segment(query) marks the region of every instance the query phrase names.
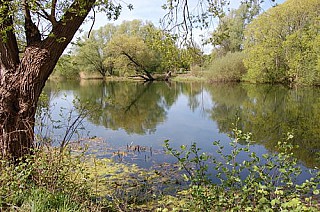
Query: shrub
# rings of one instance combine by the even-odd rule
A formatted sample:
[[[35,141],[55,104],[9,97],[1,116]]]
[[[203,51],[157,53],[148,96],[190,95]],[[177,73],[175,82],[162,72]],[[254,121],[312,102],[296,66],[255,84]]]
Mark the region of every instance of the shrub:
[[[68,54],[65,54],[61,56],[54,70],[52,78],[53,77],[54,79],[54,77],[70,79],[79,78],[79,72],[80,72],[79,68],[75,63],[72,55]]]
[[[83,154],[75,155],[70,152],[66,150],[63,152],[54,149],[48,150],[42,149],[35,151],[34,155],[28,157],[15,164],[10,163],[7,161],[0,161],[0,166],[1,170],[0,177],[0,210],[28,211],[84,211],[93,209],[91,199],[89,177],[88,173],[84,170]]]
[[[246,68],[244,67],[243,60],[245,57],[245,53],[241,52],[237,52],[233,53],[229,52],[225,56],[216,58],[211,62],[209,63],[205,69],[206,70],[204,76],[210,81],[240,81],[242,77],[246,72]]]
[[[165,145],[168,152],[178,159],[180,165],[185,171],[185,177],[190,183],[189,189],[182,193],[187,200],[183,207],[184,209],[188,208],[192,211],[319,211],[318,196],[319,198],[319,181],[320,171],[314,170],[313,177],[300,184],[297,183],[297,178],[301,173],[301,169],[297,164],[297,160],[293,157],[292,152],[293,146],[288,141],[293,137],[289,133],[287,137],[284,141],[278,143],[278,148],[281,153],[266,154],[261,157],[250,151],[251,140],[250,134],[246,134],[236,128],[233,135],[233,139],[230,144],[232,149],[230,154],[224,154],[222,150],[225,148],[218,142],[214,142],[219,157],[210,156],[202,152],[194,143],[189,149],[182,145],[181,150],[176,150],[170,147],[168,141]],[[210,167],[216,172],[215,179],[209,177]],[[238,144],[242,140],[246,141],[248,145],[243,147]],[[244,157],[248,159],[238,163],[238,158]],[[213,183],[213,180],[221,183]]]

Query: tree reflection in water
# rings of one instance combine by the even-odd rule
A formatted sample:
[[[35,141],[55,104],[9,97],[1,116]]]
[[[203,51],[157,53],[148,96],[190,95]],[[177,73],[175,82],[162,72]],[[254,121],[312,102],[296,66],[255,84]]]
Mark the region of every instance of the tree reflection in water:
[[[79,98],[81,103],[86,104],[91,112],[87,120],[97,126],[103,126],[107,129],[116,130],[124,130],[127,134],[144,136],[149,135],[156,135],[158,140],[164,137],[163,133],[168,133],[168,137],[175,137],[177,144],[183,145],[195,141],[201,145],[221,138],[211,130],[206,130],[215,127],[220,134],[231,134],[235,117],[240,117],[239,127],[245,132],[251,132],[255,141],[270,151],[276,151],[276,145],[289,132],[293,132],[294,138],[290,141],[300,147],[294,153],[306,166],[311,167],[320,164],[316,159],[316,153],[320,151],[320,89],[311,87],[292,89],[276,85],[224,84],[208,84],[195,82],[191,83],[163,82],[148,83],[136,82],[115,82],[95,81],[89,80],[78,83],[60,82],[60,91],[72,90],[75,96]],[[45,90],[49,93],[55,91],[55,83],[48,83]],[[159,126],[168,130],[159,132]],[[206,132],[210,137],[203,141]],[[206,148],[211,144],[207,144],[202,147]],[[210,118],[210,122],[202,121]],[[214,126],[205,126],[210,124]]]

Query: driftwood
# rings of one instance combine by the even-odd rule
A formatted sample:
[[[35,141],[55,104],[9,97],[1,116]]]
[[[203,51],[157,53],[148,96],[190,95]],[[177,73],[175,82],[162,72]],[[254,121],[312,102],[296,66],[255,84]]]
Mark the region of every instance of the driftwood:
[[[168,71],[165,76],[165,81],[168,81],[169,79],[170,77],[171,79],[172,73],[171,71]]]

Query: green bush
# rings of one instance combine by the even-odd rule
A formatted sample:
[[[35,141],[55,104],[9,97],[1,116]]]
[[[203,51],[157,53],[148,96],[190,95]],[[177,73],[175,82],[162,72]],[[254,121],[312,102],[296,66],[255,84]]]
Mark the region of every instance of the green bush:
[[[240,81],[242,77],[246,72],[246,68],[244,67],[243,60],[245,57],[245,53],[241,52],[237,52],[233,53],[229,52],[225,56],[216,58],[209,63],[205,69],[204,76],[210,81]]]
[[[75,64],[73,56],[69,54],[65,54],[60,57],[59,61],[58,61],[53,73],[53,77],[63,78],[68,79],[72,79],[79,78],[79,72],[82,71],[78,69],[80,68]]]
[[[217,149],[217,156],[213,157],[201,152],[194,143],[189,149],[182,145],[181,150],[176,150],[170,147],[168,142],[165,144],[167,151],[178,159],[180,165],[185,172],[185,178],[190,181],[190,186],[188,190],[181,193],[186,200],[181,209],[189,209],[192,211],[319,211],[319,206],[318,202],[319,194],[319,181],[320,171],[314,170],[313,177],[300,184],[297,183],[297,178],[301,173],[301,169],[298,165],[297,159],[293,157],[292,152],[293,146],[288,141],[293,137],[289,133],[287,137],[284,141],[278,143],[279,153],[268,154],[258,157],[255,152],[251,152],[249,148],[251,144],[250,134],[245,134],[240,130],[234,129],[233,139],[230,144],[232,149],[230,154],[223,154],[224,147],[218,142],[214,142],[214,145]],[[219,183],[213,183],[208,173],[212,167],[217,174],[215,176]],[[245,141],[249,144],[244,147],[238,144],[241,140]],[[245,158],[249,158],[239,163],[237,158]]]
[[[53,149],[49,150],[42,149],[35,151],[35,154],[26,158],[15,164],[5,161],[0,161],[0,166],[1,170],[0,177],[0,211],[88,211],[92,210],[96,207],[92,207],[89,178],[89,175],[84,168],[83,155],[72,155],[70,151],[61,152]]]
[[[0,211],[31,211],[35,212],[54,211],[141,211],[152,211],[157,208],[164,194],[170,192],[175,194],[176,186],[176,180],[172,174],[174,172],[167,173],[167,167],[159,168],[155,171],[145,170],[133,164],[116,163],[111,159],[104,158],[100,159],[87,154],[83,151],[78,152],[76,148],[71,152],[67,146],[63,152],[58,149],[42,149],[35,151],[35,154],[26,158],[22,161],[16,164],[9,163],[8,161],[0,161]]]

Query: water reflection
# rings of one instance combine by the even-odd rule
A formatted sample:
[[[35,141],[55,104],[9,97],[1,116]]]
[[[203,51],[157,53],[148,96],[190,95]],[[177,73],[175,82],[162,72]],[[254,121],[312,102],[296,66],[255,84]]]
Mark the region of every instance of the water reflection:
[[[89,107],[93,109],[88,118],[88,120],[96,125],[101,125],[109,129],[115,130],[124,129],[129,134],[135,133],[140,135],[154,133],[158,124],[164,122],[166,118],[166,108],[169,108],[173,102],[171,99],[175,99],[174,93],[168,92],[169,88],[166,86],[159,88],[158,84],[153,83],[125,82],[120,83],[114,82],[102,82],[93,84],[89,80],[84,83],[81,83],[79,89],[74,93],[82,102],[86,102]]]
[[[144,84],[140,82],[115,82],[93,81],[83,81],[79,82],[62,82],[58,84],[54,82],[49,82],[44,90],[48,93],[57,92],[58,86],[61,92],[72,92],[73,97],[77,96],[82,104],[86,104],[91,112],[87,120],[89,127],[94,134],[105,138],[111,143],[125,146],[133,142],[140,144],[161,148],[164,139],[171,139],[176,147],[196,141],[204,149],[209,150],[213,140],[220,140],[225,143],[229,142],[227,135],[231,133],[236,116],[240,117],[239,126],[246,132],[252,132],[254,140],[261,145],[259,149],[263,152],[265,147],[268,151],[276,151],[275,147],[278,141],[285,137],[288,131],[295,135],[291,142],[300,146],[299,150],[294,153],[305,165],[310,167],[320,164],[316,160],[316,154],[320,149],[320,88],[309,88],[289,89],[281,86],[261,85],[233,84],[175,83],[177,82],[167,83],[161,82]]]
[[[294,137],[290,142],[301,147],[295,151],[295,155],[305,163],[309,167],[319,164],[316,158],[316,154],[320,149],[320,92],[318,88],[310,88],[288,89],[282,86],[260,85],[225,85],[221,84],[207,87],[212,96],[213,100],[215,104],[210,112],[212,119],[217,121],[220,132],[229,133],[234,121],[234,113],[240,117],[240,127],[246,132],[252,132],[254,140],[258,143],[263,145],[270,151],[276,151],[276,144],[289,132],[293,133]]]

